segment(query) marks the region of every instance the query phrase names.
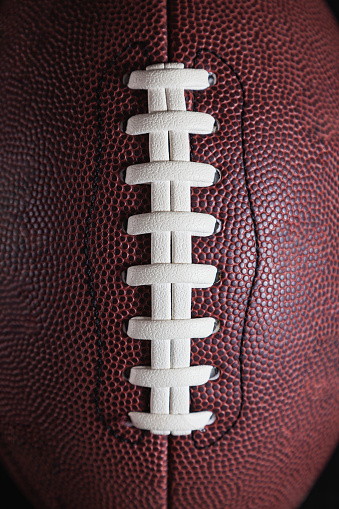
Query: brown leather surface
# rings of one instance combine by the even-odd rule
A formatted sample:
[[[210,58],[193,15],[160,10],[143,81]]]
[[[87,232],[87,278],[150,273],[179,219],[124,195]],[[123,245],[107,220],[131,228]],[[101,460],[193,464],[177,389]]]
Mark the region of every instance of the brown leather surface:
[[[64,2],[3,1],[0,8],[1,153],[0,220],[1,291],[0,422],[2,458],[13,476],[38,509],[198,508],[205,509],[286,509],[298,507],[330,454],[338,438],[338,204],[338,29],[323,2],[178,1]],[[126,368],[149,363],[149,344],[127,338],[122,323],[132,316],[151,314],[149,289],[127,287],[120,276],[127,266],[150,262],[149,237],[130,237],[122,226],[128,216],[150,210],[149,187],[125,185],[119,175],[127,165],[148,160],[148,137],[129,137],[120,130],[120,123],[132,115],[148,111],[146,93],[130,90],[122,83],[123,74],[168,59],[215,72],[219,82],[208,90],[187,95],[188,108],[211,113],[221,124],[214,136],[191,136],[192,160],[214,163],[223,177],[214,187],[192,189],[192,210],[212,213],[222,221],[222,232],[210,238],[193,238],[194,262],[215,264],[221,270],[221,281],[211,289],[193,291],[192,315],[218,317],[222,329],[208,339],[192,341],[192,363],[214,364],[222,371],[219,380],[191,390],[192,410],[213,410],[218,418],[213,425],[188,437],[155,437],[129,427],[128,411],[149,409],[149,391],[129,385],[124,375]]]

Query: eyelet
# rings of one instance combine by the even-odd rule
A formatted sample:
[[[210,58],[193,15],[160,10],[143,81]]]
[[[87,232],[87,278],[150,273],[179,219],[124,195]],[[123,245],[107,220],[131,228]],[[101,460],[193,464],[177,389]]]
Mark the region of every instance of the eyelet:
[[[123,75],[122,81],[124,85],[128,86],[128,83],[130,78],[130,74],[127,73]]]
[[[210,378],[209,376],[209,381],[216,381],[220,376],[220,369],[216,367],[213,367],[211,371]]]
[[[215,169],[215,174],[213,182],[214,185],[220,181],[221,179],[221,173],[219,169]]]
[[[122,271],[120,275],[121,275],[121,279],[122,283],[127,284],[127,271]]]
[[[221,271],[218,269],[216,273],[215,280],[214,279],[214,284],[216,284],[220,283],[221,279]]]
[[[211,72],[210,72],[208,76],[208,80],[209,86],[213,86],[216,85],[217,81],[217,77],[215,73]]]
[[[128,120],[123,120],[120,124],[120,128],[121,132],[126,133]]]
[[[218,120],[216,118],[215,120],[212,132],[214,134],[219,131],[220,127],[220,124]]]
[[[216,219],[215,227],[214,230],[214,234],[215,234],[219,233],[222,229],[222,222],[218,219]]]
[[[220,321],[217,319],[215,319],[214,322],[213,333],[215,333],[219,331],[220,329]]]

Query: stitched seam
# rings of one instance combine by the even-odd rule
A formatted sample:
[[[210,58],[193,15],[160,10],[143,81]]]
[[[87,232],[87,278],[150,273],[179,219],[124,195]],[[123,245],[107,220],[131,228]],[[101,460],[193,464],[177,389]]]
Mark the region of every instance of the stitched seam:
[[[95,386],[93,391],[94,399],[95,411],[100,421],[107,431],[116,438],[122,441],[133,445],[142,442],[144,438],[144,432],[141,432],[140,438],[135,441],[122,437],[118,431],[108,424],[100,408],[100,390],[102,382],[102,368],[103,364],[102,341],[102,328],[94,285],[93,266],[91,260],[89,245],[89,239],[92,227],[93,212],[96,205],[101,171],[102,155],[102,137],[103,125],[101,97],[104,81],[110,69],[117,63],[117,59],[125,52],[138,46],[143,50],[148,61],[150,61],[150,56],[145,43],[140,41],[128,45],[111,60],[101,74],[98,81],[96,96],[96,112],[97,132],[96,155],[93,175],[91,199],[87,215],[85,221],[85,234],[83,240],[83,246],[85,257],[85,271],[87,279],[87,284],[91,299],[92,310],[94,318],[96,341],[96,349]]]
[[[235,69],[222,57],[217,53],[207,48],[200,48],[197,52],[193,60],[193,67],[195,67],[199,58],[203,52],[211,53],[226,65],[231,71],[237,80],[242,92],[242,105],[240,119],[240,127],[242,151],[242,164],[243,168],[245,185],[254,232],[256,256],[254,273],[245,309],[244,316],[242,333],[240,341],[239,354],[239,365],[240,391],[241,397],[238,414],[227,429],[214,441],[205,446],[199,446],[194,437],[196,432],[191,433],[195,449],[207,449],[225,437],[236,425],[241,417],[244,401],[243,363],[244,346],[244,342],[246,331],[246,325],[249,309],[252,299],[253,291],[258,275],[260,260],[259,239],[251,192],[249,185],[249,180],[245,157],[244,123],[245,101],[245,93],[243,85]],[[193,109],[195,109],[195,93],[194,98]]]
[[[89,251],[89,238],[93,212],[97,198],[100,173],[102,146],[102,127],[101,104],[101,95],[103,83],[107,73],[116,62],[114,58],[102,73],[98,81],[98,85],[96,97],[97,106],[96,110],[97,116],[97,145],[95,171],[94,170],[92,193],[90,205],[85,224],[84,247],[87,279],[93,311],[97,338],[96,344],[97,350],[96,381],[94,392],[95,409],[100,420],[107,430],[117,438],[132,444],[140,443],[140,438],[137,442],[122,438],[105,420],[104,416],[101,411],[99,403],[100,397],[100,388],[102,380],[102,331],[101,324],[94,287],[94,281],[91,261]],[[254,274],[244,314],[243,329],[240,344],[239,361],[240,383],[241,401],[238,414],[232,423],[218,439],[205,447],[200,447],[194,439],[194,432],[192,435],[194,446],[198,449],[204,449],[210,447],[220,440],[233,429],[239,420],[242,412],[244,399],[243,376],[243,346],[249,309],[252,300],[253,290],[257,279],[260,262],[259,242],[257,226],[249,183],[248,173],[245,160],[245,145],[243,127],[244,127],[245,93],[242,83],[238,75],[232,66],[227,63],[225,59],[215,52],[207,48],[201,48],[197,52],[193,60],[195,66],[198,59],[203,52],[208,52],[215,55],[219,59],[229,68],[236,78],[242,91],[241,130],[242,152],[242,160],[245,184],[254,231],[256,255]],[[139,45],[143,50],[148,60],[150,60],[146,45],[140,41],[126,47],[118,56],[119,56],[128,49]]]

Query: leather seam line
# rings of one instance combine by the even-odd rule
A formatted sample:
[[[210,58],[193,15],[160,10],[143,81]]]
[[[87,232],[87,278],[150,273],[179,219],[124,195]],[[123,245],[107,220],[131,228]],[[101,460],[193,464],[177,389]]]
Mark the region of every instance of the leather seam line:
[[[127,45],[125,49],[119,53],[108,64],[99,77],[96,96],[97,134],[96,159],[95,168],[93,175],[92,194],[89,208],[85,223],[84,247],[86,271],[88,289],[90,294],[95,326],[97,358],[96,369],[96,382],[94,390],[94,395],[95,409],[100,421],[107,430],[114,436],[120,440],[132,444],[139,444],[143,438],[144,432],[139,440],[133,441],[124,438],[106,422],[105,418],[100,408],[100,389],[102,381],[102,366],[103,362],[102,347],[102,329],[94,286],[94,280],[91,261],[89,251],[89,239],[92,222],[92,218],[94,209],[97,199],[101,165],[102,159],[102,125],[101,96],[103,84],[108,71],[117,63],[117,59],[127,50],[137,46],[141,47],[149,62],[150,59],[146,44],[140,41],[131,45]],[[244,314],[244,322],[240,345],[239,362],[240,380],[241,402],[238,414],[233,422],[217,440],[203,447],[199,447],[192,433],[192,440],[196,449],[204,449],[210,447],[220,440],[233,429],[241,417],[244,400],[243,373],[243,346],[249,309],[252,300],[253,290],[257,279],[260,262],[259,242],[257,226],[249,184],[248,173],[245,160],[244,124],[245,96],[244,88],[238,75],[232,66],[226,62],[224,58],[208,48],[202,48],[197,51],[193,61],[195,67],[197,60],[203,52],[208,52],[214,55],[224,63],[231,71],[236,78],[241,89],[243,102],[241,112],[242,163],[243,167],[245,184],[253,226],[255,239],[256,260],[253,278]]]
[[[245,91],[239,76],[233,67],[222,57],[217,53],[207,48],[199,48],[193,60],[193,67],[195,67],[199,58],[203,52],[212,54],[216,57],[228,67],[237,80],[241,89],[242,95],[242,105],[240,119],[240,128],[242,151],[242,163],[245,185],[253,227],[255,240],[255,249],[256,253],[254,273],[244,313],[243,326],[239,348],[239,365],[240,389],[241,399],[238,414],[230,425],[216,440],[205,446],[199,446],[194,437],[196,432],[192,432],[192,438],[195,448],[199,450],[209,448],[224,438],[236,425],[241,418],[244,402],[243,362],[244,342],[246,331],[246,324],[248,317],[249,308],[252,300],[253,291],[258,275],[260,260],[259,239],[257,225],[253,205],[252,196],[249,184],[248,172],[246,164],[245,153],[244,125],[245,99]],[[193,104],[193,110],[195,110],[195,101]]]
[[[87,284],[91,299],[92,310],[94,318],[96,341],[96,351],[95,386],[93,391],[94,397],[95,411],[101,423],[108,432],[120,441],[135,445],[143,441],[145,432],[141,431],[141,435],[139,439],[135,441],[121,437],[120,433],[107,423],[105,417],[100,408],[100,390],[102,382],[102,367],[103,363],[102,342],[102,328],[98,306],[94,286],[93,267],[89,250],[89,240],[92,224],[93,213],[97,200],[101,170],[102,156],[102,135],[103,125],[101,96],[104,82],[108,72],[117,62],[119,57],[128,50],[139,46],[144,53],[148,62],[150,62],[150,56],[145,43],[139,41],[128,45],[111,60],[99,76],[98,81],[96,95],[96,113],[97,131],[96,136],[97,140],[94,170],[92,178],[92,189],[90,203],[87,215],[85,221],[85,232],[83,240],[83,248],[85,256],[85,271],[87,279]]]

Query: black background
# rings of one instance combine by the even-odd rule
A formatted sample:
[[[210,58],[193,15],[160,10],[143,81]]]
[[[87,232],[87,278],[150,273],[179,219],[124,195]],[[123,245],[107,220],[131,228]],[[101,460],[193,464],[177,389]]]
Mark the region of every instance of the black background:
[[[338,447],[310,494],[299,509],[339,509],[339,447]],[[1,507],[4,509],[34,509],[18,489],[3,467],[0,464]],[[327,2],[339,21],[339,4],[338,0],[327,0]],[[234,509],[242,509],[240,508],[231,508]],[[307,477],[307,472],[304,473]]]

